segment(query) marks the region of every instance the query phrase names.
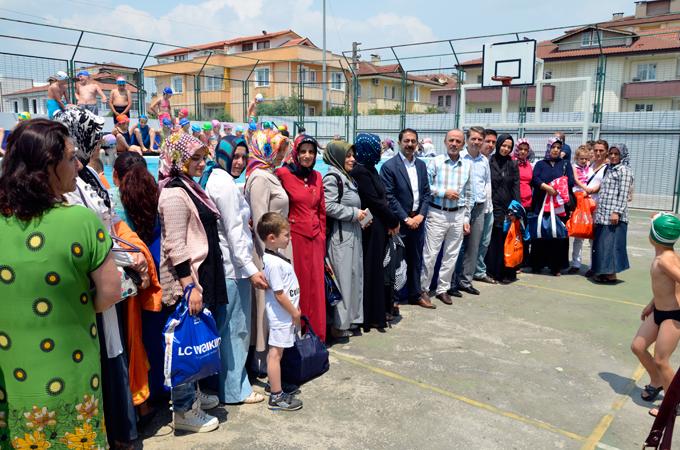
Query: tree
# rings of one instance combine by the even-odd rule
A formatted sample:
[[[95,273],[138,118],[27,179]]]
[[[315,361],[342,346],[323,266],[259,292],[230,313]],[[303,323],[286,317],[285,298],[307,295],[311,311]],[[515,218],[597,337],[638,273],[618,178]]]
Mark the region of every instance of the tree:
[[[258,105],[257,110],[258,115],[263,116],[263,115],[274,116],[294,116],[298,115],[300,106],[300,100],[295,97],[289,97],[287,98],[281,98],[270,101],[266,101]]]

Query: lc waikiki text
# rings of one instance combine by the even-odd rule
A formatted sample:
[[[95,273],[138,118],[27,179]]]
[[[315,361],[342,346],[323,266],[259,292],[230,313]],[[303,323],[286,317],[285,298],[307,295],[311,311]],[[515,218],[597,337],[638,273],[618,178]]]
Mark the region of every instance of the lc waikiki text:
[[[178,356],[185,356],[200,355],[219,347],[221,340],[220,336],[216,338],[203,344],[193,346],[179,347],[178,352]]]

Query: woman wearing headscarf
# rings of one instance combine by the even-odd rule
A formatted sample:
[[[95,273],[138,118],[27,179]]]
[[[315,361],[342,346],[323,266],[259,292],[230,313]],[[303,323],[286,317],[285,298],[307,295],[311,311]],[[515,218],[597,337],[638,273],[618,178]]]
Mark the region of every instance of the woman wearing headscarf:
[[[215,312],[215,319],[222,339],[220,345],[222,368],[218,376],[218,395],[221,402],[230,404],[241,403],[255,403],[265,400],[262,395],[253,391],[246,370],[246,361],[250,344],[251,314],[251,283],[254,288],[265,289],[267,284],[262,272],[258,270],[253,260],[253,248],[252,233],[249,226],[251,215],[250,209],[235,181],[245,169],[248,158],[248,146],[245,140],[231,135],[223,137],[215,150],[215,160],[209,162],[199,182],[215,204],[220,214],[218,230],[229,302],[218,307]]]
[[[504,263],[504,246],[507,230],[503,231],[509,205],[513,200],[520,201],[520,178],[518,164],[512,160],[511,154],[513,150],[514,140],[509,134],[501,134],[497,140],[495,153],[489,159],[491,179],[493,214],[493,223],[490,242],[485,261],[488,275],[499,282],[508,283],[516,280],[516,272],[514,268],[506,267]]]
[[[567,177],[568,190],[572,189],[574,185],[573,169],[570,163],[561,157],[562,142],[552,137],[549,141],[549,148],[543,160],[538,161],[534,167],[532,183],[533,188],[532,207],[533,212],[537,215],[544,206],[544,201],[547,195],[549,200],[554,202],[558,192],[550,183],[563,176]],[[530,261],[533,273],[539,273],[544,267],[548,266],[552,274],[556,276],[561,275],[561,270],[567,268],[569,264],[569,238],[565,237],[560,239],[536,239],[531,242],[531,250]],[[566,223],[567,217],[563,208],[556,208],[556,219]]]
[[[355,165],[355,156],[353,146],[345,141],[335,140],[327,144],[323,158],[329,168],[327,173],[323,178],[327,220],[327,254],[332,268],[337,279],[342,300],[332,308],[332,316],[331,333],[334,338],[351,337],[350,328],[363,323],[363,259],[361,222],[368,213],[361,208],[361,203],[356,184],[349,174]]]
[[[276,212],[285,217],[288,217],[289,205],[288,196],[281,183],[274,171],[281,163],[288,153],[289,139],[273,129],[249,130],[248,131],[250,151],[246,170],[245,198],[250,208],[254,230],[261,218],[266,212]],[[251,334],[251,341],[255,346],[252,365],[254,370],[260,374],[266,374],[266,365],[268,334],[268,327],[266,322],[265,299],[265,292],[261,289],[254,289],[255,304]],[[264,244],[257,234],[253,233],[254,254],[253,260],[259,272],[263,269],[262,257],[265,249]],[[292,247],[289,243],[288,248],[282,252],[286,258],[293,259]]]
[[[592,268],[594,281],[604,283],[617,283],[616,274],[630,268],[626,248],[628,217],[628,201],[633,187],[634,175],[632,170],[629,166],[629,154],[626,144],[621,144],[609,147],[609,159],[599,191],[599,196],[594,218],[595,226],[595,234],[592,255]]]
[[[384,329],[386,325],[386,317],[392,307],[392,287],[384,285],[384,262],[388,236],[394,235],[399,232],[399,219],[391,210],[388,203],[385,189],[375,165],[380,162],[381,150],[380,138],[376,134],[359,133],[356,138],[354,145],[356,164],[349,174],[356,182],[361,203],[361,208],[370,210],[373,216],[372,223],[363,230],[362,235],[364,286],[363,295],[364,326]]]
[[[98,336],[101,348],[102,386],[104,416],[107,428],[107,438],[111,447],[129,448],[131,444],[138,436],[136,423],[137,419],[130,386],[129,363],[124,323],[127,302],[123,301],[97,315]],[[134,232],[115,214],[109,194],[101,182],[96,172],[87,165],[93,155],[99,151],[101,142],[104,119],[83,108],[72,107],[54,114],[53,119],[65,125],[76,146],[76,155],[83,167],[78,173],[75,190],[64,195],[70,205],[82,205],[94,211],[105,226],[108,233],[113,236]],[[142,253],[129,253],[117,251],[113,253],[118,267],[129,266],[139,274],[142,280],[141,288],[146,288],[149,282],[147,262]]]
[[[189,310],[192,315],[202,312],[204,305],[216,313],[228,300],[218,230],[219,211],[208,195],[193,179],[202,175],[208,150],[204,143],[192,136],[179,132],[171,135],[162,148],[160,159],[160,182],[159,211],[162,230],[161,283],[163,290],[163,301],[167,306],[177,305],[185,289],[190,288],[191,292],[188,301]],[[216,429],[219,425],[217,418],[208,415],[203,411],[216,407],[219,403],[218,397],[201,393],[194,382],[172,387],[173,416],[175,429],[197,432],[204,432]]]
[[[313,329],[322,341],[326,341],[326,320],[324,270],[324,261],[326,246],[326,213],[324,193],[321,174],[313,169],[318,151],[318,143],[313,137],[303,134],[296,137],[291,155],[291,162],[275,171],[288,195],[290,206],[288,217],[290,223],[293,252],[293,264],[300,286],[300,309],[303,315],[307,316]]]

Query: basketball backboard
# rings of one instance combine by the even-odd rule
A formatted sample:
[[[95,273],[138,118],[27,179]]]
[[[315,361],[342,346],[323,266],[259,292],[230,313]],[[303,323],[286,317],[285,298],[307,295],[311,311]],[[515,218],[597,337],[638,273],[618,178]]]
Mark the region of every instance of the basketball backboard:
[[[535,81],[536,40],[523,40],[516,41],[488,44],[483,45],[482,88],[502,86],[502,81],[493,79],[498,78],[511,77],[510,85],[514,86],[533,85]]]

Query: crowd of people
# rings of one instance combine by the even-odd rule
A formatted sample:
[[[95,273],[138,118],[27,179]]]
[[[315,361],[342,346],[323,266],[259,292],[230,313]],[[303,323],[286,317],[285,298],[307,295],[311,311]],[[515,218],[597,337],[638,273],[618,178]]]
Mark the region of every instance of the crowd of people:
[[[7,377],[0,381],[0,439],[18,446],[88,443],[83,448],[127,448],[138,436],[137,425],[148,420],[165,397],[163,326],[185,295],[191,314],[210,309],[221,338],[222,368],[217,376],[171,388],[174,428],[197,433],[217,429],[219,420],[205,412],[221,404],[254,404],[266,400],[251,384],[252,377],[268,375],[268,408],[293,411],[303,407],[296,387],[281,382],[282,350],[292,346],[303,316],[322,341],[346,340],[372,330],[385,332],[406,302],[435,310],[434,298],[449,306],[455,297],[480,294],[474,283],[512,283],[521,269],[540,273],[546,266],[554,276],[581,271],[584,240],[575,240],[570,261],[568,236],[528,238],[533,218],[549,215],[565,224],[572,210],[576,192],[593,203],[595,227],[589,276],[599,283],[615,283],[617,273],[627,269],[626,237],[633,178],[627,147],[599,140],[579,146],[573,158],[561,132],[548,141],[544,157],[539,159],[527,140],[480,127],[449,130],[443,142],[447,153],[424,160],[416,155],[432,156],[434,143],[420,141],[417,130],[402,129],[396,142],[361,132],[352,143],[337,138],[322,148],[314,137],[302,132],[292,140],[285,128],[256,120],[257,101],[250,104],[248,127],[222,130],[219,120],[195,130],[185,110],[173,118],[169,87],[149,111],[159,116],[162,130],[151,130],[144,116],[131,128],[127,111],[120,109],[113,134],[117,151],[112,180],[105,179],[99,159],[104,121],[89,104],[66,107],[59,96],[51,120],[23,118],[10,134],[0,176],[0,234],[11,237],[0,270],[0,293],[16,301],[0,303],[0,312],[9,324],[0,333],[0,361]],[[514,223],[520,224],[525,249],[522,258],[509,266],[503,254],[507,234]],[[142,153],[151,148],[157,133],[162,137],[158,180],[149,172]],[[336,305],[326,302],[327,274],[331,273],[342,298]],[[321,152],[329,171],[324,175],[313,169]],[[235,183],[245,170],[245,188]],[[396,153],[381,164],[389,150]]]

